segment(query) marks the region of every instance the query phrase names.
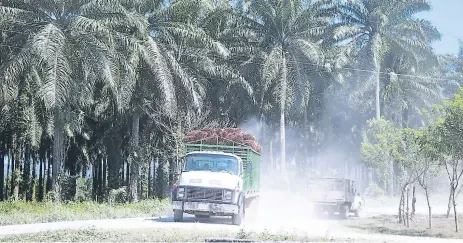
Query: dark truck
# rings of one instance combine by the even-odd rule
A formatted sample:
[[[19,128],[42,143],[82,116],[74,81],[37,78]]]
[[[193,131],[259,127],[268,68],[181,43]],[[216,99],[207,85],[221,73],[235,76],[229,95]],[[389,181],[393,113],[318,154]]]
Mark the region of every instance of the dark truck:
[[[185,154],[183,162],[183,168],[177,184],[172,192],[172,205],[174,216],[174,221],[179,222],[183,220],[183,213],[193,214],[199,218],[214,216],[231,216],[233,224],[240,225],[251,202],[257,201],[259,196],[260,180],[260,169],[261,155],[254,150],[247,146],[239,145],[191,144],[185,144]]]
[[[352,180],[341,178],[313,178],[308,180],[307,184],[308,188],[307,194],[310,201],[312,201],[314,208],[314,212],[317,216],[321,216],[327,211],[331,216],[338,212],[341,218],[346,219],[349,217],[349,213],[351,212],[357,217],[358,217],[363,204],[363,200],[359,193],[357,192],[355,182]]]

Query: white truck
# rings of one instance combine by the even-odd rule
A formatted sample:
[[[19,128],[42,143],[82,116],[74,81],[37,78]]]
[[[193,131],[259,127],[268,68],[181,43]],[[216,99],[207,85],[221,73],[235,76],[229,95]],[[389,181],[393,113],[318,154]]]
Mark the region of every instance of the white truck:
[[[308,180],[307,189],[308,187],[307,195],[309,199],[313,203],[315,215],[322,216],[326,212],[331,215],[338,213],[341,218],[346,219],[349,217],[349,213],[352,212],[357,218],[364,203],[363,199],[356,189],[355,182],[352,180],[341,178],[313,178]]]
[[[197,144],[186,144],[186,154],[184,158],[183,168],[178,180],[172,192],[172,205],[174,216],[174,221],[179,222],[183,221],[183,213],[194,214],[198,218],[207,218],[211,216],[231,216],[234,225],[240,225],[249,206],[252,201],[257,201],[259,193],[260,163],[261,155],[247,147]]]

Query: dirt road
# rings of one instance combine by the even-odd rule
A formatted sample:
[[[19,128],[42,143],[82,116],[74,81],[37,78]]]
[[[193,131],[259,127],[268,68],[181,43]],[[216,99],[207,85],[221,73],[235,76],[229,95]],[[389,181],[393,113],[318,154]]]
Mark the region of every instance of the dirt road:
[[[51,230],[74,229],[79,229],[93,227],[100,229],[147,229],[154,228],[158,229],[162,228],[196,230],[205,230],[209,231],[218,230],[238,231],[243,227],[247,231],[257,232],[282,233],[299,234],[304,236],[361,239],[367,239],[371,242],[434,242],[432,243],[443,242],[448,243],[461,241],[418,237],[411,237],[376,234],[368,234],[345,227],[342,221],[337,219],[327,220],[323,220],[313,219],[309,209],[307,211],[307,202],[302,199],[293,198],[293,200],[281,199],[281,203],[276,201],[274,196],[272,200],[267,200],[266,196],[262,196],[258,210],[254,217],[249,216],[241,227],[231,225],[231,220],[228,218],[214,218],[197,223],[193,215],[185,215],[183,223],[174,223],[169,209],[164,217],[156,218],[140,218],[124,219],[102,220],[93,220],[49,223],[22,225],[16,225],[0,227],[0,236],[16,234],[41,232]],[[397,208],[391,207],[383,207],[379,208],[365,207],[362,217],[366,217],[381,214],[394,214]],[[435,212],[440,211],[446,207],[434,209]],[[419,209],[419,212],[425,209]]]

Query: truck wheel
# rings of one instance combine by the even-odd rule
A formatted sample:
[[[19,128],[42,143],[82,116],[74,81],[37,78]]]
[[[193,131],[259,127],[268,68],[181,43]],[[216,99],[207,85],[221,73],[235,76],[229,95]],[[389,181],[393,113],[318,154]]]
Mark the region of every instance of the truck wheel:
[[[348,219],[349,215],[349,209],[347,205],[343,205],[342,207],[341,205],[340,212],[340,217],[343,219]]]
[[[183,211],[181,210],[173,210],[174,214],[174,222],[182,222],[183,220]]]
[[[361,204],[359,204],[357,209],[354,211],[354,215],[355,217],[359,217],[360,212],[361,208]]]
[[[244,217],[244,204],[243,204],[241,205],[240,205],[238,214],[234,214],[232,217],[232,224],[235,225],[239,225],[237,226],[241,225],[242,221]]]

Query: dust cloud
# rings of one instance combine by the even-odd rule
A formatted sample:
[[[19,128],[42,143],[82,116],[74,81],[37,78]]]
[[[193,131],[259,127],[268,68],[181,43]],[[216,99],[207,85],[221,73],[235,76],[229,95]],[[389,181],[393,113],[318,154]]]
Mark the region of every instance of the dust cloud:
[[[268,229],[290,231],[308,230],[322,237],[329,236],[331,231],[344,227],[341,220],[335,214],[335,218],[328,218],[328,216],[321,218],[316,217],[313,212],[313,205],[309,199],[310,192],[307,188],[307,179],[313,177],[343,177],[357,181],[357,189],[365,199],[365,203],[360,214],[360,218],[384,214],[397,215],[400,199],[400,193],[393,197],[370,198],[364,195],[365,190],[368,184],[368,175],[361,162],[351,159],[352,148],[344,148],[335,143],[327,145],[323,150],[313,154],[308,153],[301,149],[291,149],[295,147],[302,148],[307,145],[305,141],[296,136],[300,131],[293,127],[287,127],[287,160],[286,167],[289,181],[286,181],[279,168],[278,156],[279,152],[279,128],[269,131],[269,127],[259,119],[253,118],[242,124],[239,128],[254,135],[262,146],[262,156],[260,186],[260,198],[258,203],[251,203],[250,207],[246,213],[245,222],[246,227],[256,227],[261,230]],[[436,178],[431,183],[430,197],[433,214],[446,214],[448,201],[449,184],[445,174]],[[416,213],[427,215],[428,209],[424,192],[420,186],[416,183]],[[463,197],[459,196],[457,204],[463,205]],[[274,141],[272,150],[268,149],[270,140]],[[410,189],[409,199],[411,208],[412,200],[412,193]]]

